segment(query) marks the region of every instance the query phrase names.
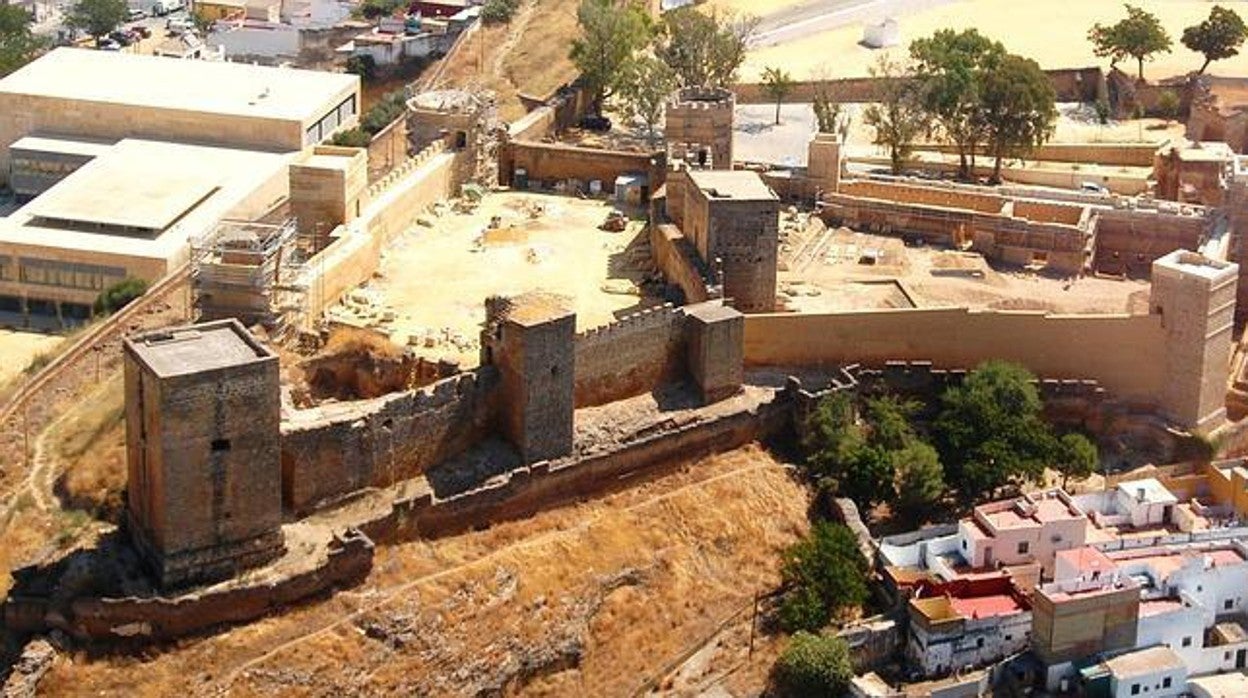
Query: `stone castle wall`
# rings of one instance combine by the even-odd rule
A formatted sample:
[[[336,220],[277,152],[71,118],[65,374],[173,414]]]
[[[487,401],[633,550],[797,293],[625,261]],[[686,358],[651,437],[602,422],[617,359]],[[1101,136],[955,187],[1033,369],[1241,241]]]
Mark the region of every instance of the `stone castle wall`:
[[[623,317],[617,322],[578,334],[575,344],[575,403],[578,408],[604,404],[647,392],[661,384],[681,378],[685,371],[684,312],[668,304]]]
[[[334,404],[288,413],[282,424],[282,470],[283,504],[287,512],[306,513],[325,503],[369,487],[384,487],[423,473],[426,468],[460,453],[490,435],[498,407],[496,370],[486,367],[473,372],[462,373],[417,390],[390,394],[376,399]]]

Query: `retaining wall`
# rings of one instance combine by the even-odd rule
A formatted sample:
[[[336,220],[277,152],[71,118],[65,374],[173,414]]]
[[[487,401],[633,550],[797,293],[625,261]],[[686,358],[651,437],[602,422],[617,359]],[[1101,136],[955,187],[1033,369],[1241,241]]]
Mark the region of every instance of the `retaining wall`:
[[[498,406],[496,370],[488,366],[431,384],[421,389],[387,395],[376,399],[334,404],[288,413],[282,423],[283,506],[287,513],[303,514],[314,510],[318,505],[370,487],[384,487],[423,473],[425,469],[460,453],[490,435]]]
[[[499,182],[505,186],[511,186],[516,169],[524,169],[528,180],[534,183],[576,180],[587,184],[591,180],[601,181],[604,192],[612,193],[616,177],[627,174],[645,174],[648,178],[650,191],[657,189],[666,178],[666,155],[659,151],[647,153],[586,148],[562,144],[524,141],[512,141],[501,147],[499,155]]]
[[[314,569],[275,581],[233,586],[178,597],[116,598],[80,597],[70,602],[69,611],[57,607],[53,599],[12,596],[3,605],[4,628],[21,635],[43,633],[56,629],[82,641],[116,641],[128,639],[137,642],[167,641],[203,632],[217,626],[241,623],[257,619],[281,607],[333,589],[352,586],[362,581],[372,568],[373,542],[357,531],[351,531],[331,541],[326,561]]]

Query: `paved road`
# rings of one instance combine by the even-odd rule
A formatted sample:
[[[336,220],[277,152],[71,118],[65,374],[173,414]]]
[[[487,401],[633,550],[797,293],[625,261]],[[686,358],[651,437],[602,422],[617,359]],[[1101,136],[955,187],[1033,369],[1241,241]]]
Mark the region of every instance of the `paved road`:
[[[778,45],[850,24],[879,19],[888,16],[898,16],[921,9],[947,3],[953,0],[807,0],[763,17],[751,45],[755,48]]]

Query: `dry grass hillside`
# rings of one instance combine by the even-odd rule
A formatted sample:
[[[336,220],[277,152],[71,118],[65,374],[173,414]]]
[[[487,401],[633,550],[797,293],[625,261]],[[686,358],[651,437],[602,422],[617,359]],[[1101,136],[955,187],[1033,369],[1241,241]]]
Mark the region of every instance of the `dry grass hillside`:
[[[650,686],[672,686],[663,676],[679,665],[687,675],[691,656],[712,657],[712,665],[699,670],[736,691],[759,692],[774,642],[746,663],[743,627],[754,592],[777,584],[778,552],[806,529],[807,495],[784,468],[755,446],[695,463],[682,471],[602,499],[458,537],[379,548],[375,570],[364,585],[266,620],[138,658],[80,656],[60,659],[40,687],[49,695],[478,695],[629,695]],[[727,620],[731,639],[725,645],[721,627]],[[741,649],[726,657],[722,647]]]
[[[571,41],[578,33],[576,12],[580,0],[525,0],[510,24],[483,27],[467,40],[453,64],[447,66],[437,87],[453,86],[491,89],[498,95],[500,117],[509,122],[524,115],[526,111],[519,98],[520,94],[544,97],[576,77],[577,71],[568,57]]]

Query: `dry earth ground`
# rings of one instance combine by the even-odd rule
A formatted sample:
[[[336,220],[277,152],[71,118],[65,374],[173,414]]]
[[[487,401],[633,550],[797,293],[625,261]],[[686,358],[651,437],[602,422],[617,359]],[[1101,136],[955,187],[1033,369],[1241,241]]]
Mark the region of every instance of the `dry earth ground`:
[[[49,695],[287,695],[470,695],[493,689],[524,695],[624,695],[663,683],[663,675],[715,639],[726,621],[740,639],[740,622],[755,593],[777,584],[778,552],[806,530],[807,494],[771,456],[754,446],[694,463],[682,471],[611,496],[458,537],[379,548],[375,569],[364,585],[253,624],[138,657],[61,658],[40,687]],[[739,692],[757,694],[775,650],[773,639],[763,639],[752,663],[745,663],[745,644],[738,639],[723,645],[736,650],[701,671]]]
[[[1113,23],[1126,16],[1121,2],[1114,0],[964,0],[898,15],[903,44],[887,51],[903,56],[909,42],[944,28],[975,28],[987,36],[1001,41],[1011,51],[1036,60],[1045,68],[1069,68],[1108,65],[1108,60],[1095,57],[1085,35],[1094,23]],[[797,78],[865,76],[880,52],[861,46],[863,26],[858,22],[751,53],[742,72],[742,79],[755,80],[767,66],[781,65]],[[1197,70],[1204,60],[1178,43],[1183,29],[1206,18],[1213,4],[1207,0],[1142,0],[1136,4],[1157,15],[1174,40],[1174,50],[1145,65],[1145,75],[1150,81]],[[1232,76],[1248,74],[1248,52],[1211,65],[1209,73]],[[787,4],[783,2],[762,2],[752,13],[761,15]],[[1134,73],[1135,63],[1122,63],[1122,69]],[[1243,14],[1245,10],[1236,3],[1230,3]]]

